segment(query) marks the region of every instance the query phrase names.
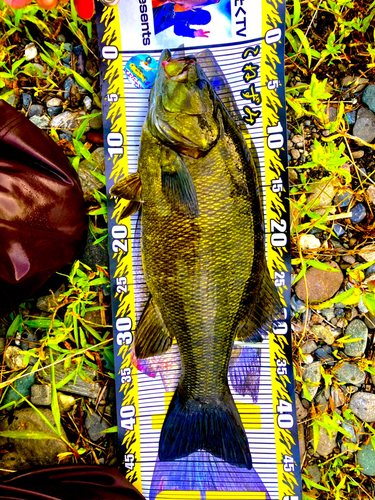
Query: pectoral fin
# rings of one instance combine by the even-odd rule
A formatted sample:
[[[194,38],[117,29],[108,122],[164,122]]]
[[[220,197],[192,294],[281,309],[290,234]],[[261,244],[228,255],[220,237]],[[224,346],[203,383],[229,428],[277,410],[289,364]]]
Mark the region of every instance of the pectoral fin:
[[[142,187],[140,177],[138,173],[134,173],[122,179],[117,183],[110,189],[110,194],[119,198],[131,201],[129,202],[119,215],[119,219],[125,218],[135,213],[140,209],[141,205],[141,197]]]
[[[161,354],[167,351],[172,344],[172,338],[164,324],[161,314],[151,297],[146,305],[136,330],[135,339],[135,353],[137,357],[142,359]]]
[[[161,149],[161,168],[162,190],[168,201],[172,206],[175,209],[190,217],[197,217],[199,212],[196,192],[193,180],[190,173],[183,160],[174,150],[164,147]]]

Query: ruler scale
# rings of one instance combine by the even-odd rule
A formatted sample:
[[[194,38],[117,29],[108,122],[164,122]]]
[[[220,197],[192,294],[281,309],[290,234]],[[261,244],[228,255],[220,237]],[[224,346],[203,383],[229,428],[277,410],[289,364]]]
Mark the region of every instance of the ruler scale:
[[[234,466],[201,450],[182,459],[159,461],[158,448],[162,425],[180,375],[180,356],[176,343],[164,354],[143,360],[135,359],[132,346],[136,327],[149,296],[142,269],[140,220],[138,213],[126,219],[118,220],[125,203],[108,198],[110,265],[114,338],[117,413],[119,446],[127,477],[147,500],[185,499],[192,500],[301,500],[301,483],[292,363],[289,303],[290,286],[289,219],[284,70],[284,0],[169,0],[173,5],[168,7],[156,0],[121,0],[113,7],[97,6],[106,162],[107,193],[117,180],[136,172],[141,131],[148,109],[148,99],[160,54],[164,48],[195,55],[217,93],[241,130],[253,155],[261,184],[261,200],[265,229],[266,251],[268,266],[283,305],[284,318],[274,319],[268,338],[257,344],[235,341],[228,376],[229,386],[241,418],[252,455],[253,465],[251,470]],[[168,20],[194,16],[199,9],[207,11],[211,21],[202,28],[209,31],[209,38],[189,38],[176,35],[171,24],[157,25],[160,12],[172,13]],[[242,378],[246,375],[246,391]],[[192,26],[195,31],[203,26]]]

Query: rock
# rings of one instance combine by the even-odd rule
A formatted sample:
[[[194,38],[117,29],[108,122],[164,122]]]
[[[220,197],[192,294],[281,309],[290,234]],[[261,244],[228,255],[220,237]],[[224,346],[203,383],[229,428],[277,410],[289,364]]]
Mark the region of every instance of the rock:
[[[95,60],[93,59],[88,59],[86,62],[85,67],[87,74],[93,79],[98,72],[98,66]]]
[[[371,201],[371,203],[375,205],[375,186],[372,185],[368,187],[367,192],[368,195]]]
[[[305,277],[306,277],[308,293],[310,302],[322,302],[331,298],[339,289],[343,281],[344,277],[337,263],[333,261],[327,263],[339,271],[336,272],[327,271],[311,267],[307,271]],[[302,301],[306,302],[306,295],[304,279],[301,279],[297,284],[295,288],[296,293]]]
[[[28,375],[24,376],[13,382],[12,386],[9,387],[3,400],[1,405],[5,405],[12,402],[17,402],[21,399],[21,395],[26,397],[29,396],[31,387],[34,383],[35,379],[35,373],[30,373],[32,368],[30,366],[27,371]],[[18,392],[18,393],[12,388],[14,387]],[[11,378],[16,378],[18,375],[15,376]]]
[[[373,446],[371,442],[367,443],[369,444],[362,445],[361,450],[357,452],[357,463],[362,470],[360,471],[364,474],[368,476],[375,476],[375,451]]]
[[[22,105],[27,109],[30,105],[32,102],[32,97],[27,93],[22,93],[21,97],[22,101]]]
[[[86,110],[89,111],[91,110],[92,106],[92,100],[89,96],[85,96],[84,100],[83,98],[83,103]]]
[[[291,307],[295,312],[299,312],[304,310],[306,307],[305,303],[300,300],[296,295],[292,295],[291,300]]]
[[[20,348],[13,346],[8,346],[5,352],[5,363],[10,370],[16,370],[14,371],[20,370],[27,367],[28,363],[24,359],[24,352]]]
[[[21,340],[20,345],[20,349],[21,347],[22,351],[26,351],[35,347],[39,340],[36,334],[32,332],[24,331],[23,331],[21,335],[22,342]],[[33,360],[35,363],[36,359],[36,358],[31,357],[30,359],[30,363],[34,365]]]
[[[319,248],[321,245],[320,240],[317,238],[312,234],[302,234],[299,239],[301,248],[304,249],[312,249]]]
[[[354,264],[355,262],[355,258],[351,255],[347,255],[343,256],[344,263],[345,262],[349,264]]]
[[[320,412],[324,412],[328,406],[328,400],[325,395],[325,391],[322,391],[318,393],[315,398],[315,406],[318,407]]]
[[[375,112],[375,85],[371,84],[366,87],[366,88],[362,96],[362,101],[368,106],[371,111]]]
[[[45,312],[50,312],[54,310],[59,303],[57,300],[61,293],[65,292],[65,286],[66,285],[62,284],[57,291],[53,294],[48,295],[39,297],[36,304],[38,309]]]
[[[342,429],[348,432],[351,436],[352,437],[350,437],[343,435],[342,439],[341,450],[343,452],[349,449],[353,449],[354,448],[350,445],[353,444],[359,444],[359,440],[357,436],[355,427],[351,421],[345,419],[343,423],[342,424]]]
[[[63,109],[63,107],[61,106],[57,106],[55,107],[51,107],[47,108],[47,114],[52,118],[56,116],[57,116],[62,113]]]
[[[344,87],[349,87],[355,80],[356,79],[355,76],[349,75],[348,75],[344,77],[341,84],[343,88]]]
[[[303,420],[308,415],[308,411],[304,408],[300,400],[300,398],[298,394],[295,394],[296,407],[297,419],[299,421]]]
[[[95,442],[106,435],[101,432],[110,427],[109,424],[96,413],[94,413],[90,415],[88,414],[86,415],[85,424],[87,430],[91,441]]]
[[[62,100],[58,98],[50,98],[46,103],[47,108],[53,107],[57,107],[62,105]]]
[[[351,384],[357,386],[361,385],[365,382],[366,374],[360,370],[356,364],[352,364],[348,362],[339,363],[334,367],[333,371],[335,375],[339,382],[343,382],[347,384]]]
[[[298,423],[297,427],[298,431],[299,450],[300,452],[301,464],[302,464],[304,460],[304,456],[306,452],[305,441],[305,436],[304,427],[303,423]]]
[[[331,388],[331,397],[334,404],[335,408],[341,407],[345,402],[345,395],[341,389],[340,388],[333,385]]]
[[[81,121],[77,119],[85,114],[83,111],[76,112],[66,111],[54,117],[51,121],[50,126],[56,129],[71,130],[75,130],[81,123]]]
[[[304,359],[306,363],[306,364],[310,364],[313,363],[314,359],[314,358],[311,354],[307,354],[303,357],[306,359]]]
[[[83,75],[85,71],[85,67],[84,58],[82,53],[80,53],[77,58],[77,61],[76,70],[78,74]]]
[[[59,135],[60,140],[64,140],[63,139],[69,142],[72,140],[72,135],[64,133],[60,134]]]
[[[57,37],[57,40],[60,44],[65,42],[66,40],[65,36],[63,34],[59,34]]]
[[[32,63],[32,65],[34,69],[35,76],[36,76],[40,75],[46,77],[47,75],[48,77],[50,73],[47,69],[45,72],[44,66],[38,63]]]
[[[290,152],[291,155],[294,160],[298,160],[300,157],[300,152],[296,149],[292,149]]]
[[[35,384],[31,386],[31,401],[34,405],[49,406],[51,405],[51,387],[48,385],[43,385]]]
[[[320,313],[329,321],[331,321],[335,316],[335,311],[333,306],[331,306],[331,307],[323,309],[320,310]]]
[[[42,114],[44,110],[44,109],[42,105],[34,104],[30,106],[28,116],[30,118],[36,116],[40,117]]]
[[[319,348],[314,353],[316,357],[321,363],[326,365],[333,366],[335,363],[335,359],[323,348]]]
[[[357,392],[352,396],[349,407],[357,417],[366,422],[375,422],[375,394],[366,392]]]
[[[365,316],[364,318],[366,326],[370,329],[375,329],[375,316],[368,312]],[[374,379],[375,381],[375,378]]]
[[[353,110],[353,111],[345,113],[345,118],[346,116],[349,125],[354,125],[354,122],[355,124],[357,114],[357,110]]]
[[[338,224],[334,224],[333,226],[333,230],[338,238],[344,235],[345,234],[345,230],[342,226]]]
[[[97,245],[93,245],[93,240],[94,242],[93,236],[89,232],[85,250],[83,255],[81,261],[90,267],[94,270],[96,270],[96,265],[109,267],[109,258],[107,249],[99,244]]]
[[[360,107],[357,113],[357,119],[353,129],[353,134],[357,137],[367,142],[372,142],[375,137],[375,117],[374,113],[366,108]]]
[[[104,184],[92,174],[90,170],[80,165],[77,171],[83,192],[85,200],[89,200],[93,198],[93,193],[95,190],[99,190],[104,187]],[[85,162],[80,162],[83,163]]]
[[[319,484],[321,480],[321,474],[318,465],[314,464],[315,465],[309,465],[306,467],[308,474],[311,478],[311,480],[317,484]]]
[[[78,56],[79,55],[84,53],[84,49],[82,45],[77,45],[79,46],[75,46],[73,49],[74,54]]]
[[[317,447],[316,451],[320,455],[326,457],[332,453],[336,445],[337,431],[331,431],[331,437],[329,436],[328,431],[324,428],[319,426],[319,435]],[[313,433],[311,427],[311,438],[315,448],[316,443],[315,442]],[[317,420],[322,420],[318,416]]]
[[[25,51],[24,55],[26,59],[26,61],[30,61],[34,59],[38,54],[37,48],[36,47],[34,43],[30,43],[25,46]]]
[[[295,143],[296,144],[297,144],[304,141],[304,139],[302,135],[294,135],[291,142]]]
[[[19,97],[15,94],[13,94],[8,97],[7,102],[8,104],[15,108],[18,106],[19,102]]]
[[[75,403],[75,398],[72,396],[70,396],[60,392],[57,393],[60,412],[63,413],[67,413]]]
[[[314,325],[310,330],[313,334],[317,336],[318,339],[322,340],[329,345],[331,345],[334,343],[335,339],[329,327],[326,327],[322,325]]]
[[[89,133],[88,131],[87,137],[88,141],[92,142],[96,144],[103,145],[104,143],[103,131],[98,132],[94,132],[90,131]]]
[[[307,389],[312,398],[314,398],[318,390],[321,377],[321,363],[318,361],[309,365],[303,369],[303,381],[306,382]]]
[[[364,322],[359,319],[354,319],[347,327],[345,332],[345,336],[350,336],[351,339],[359,339],[361,340],[351,343],[345,344],[344,353],[349,356],[354,357],[361,356],[364,352],[366,348],[368,335],[368,329]]]
[[[92,112],[92,114],[96,113],[100,113],[100,115],[95,117],[91,118],[89,122],[89,127],[94,130],[98,130],[102,129],[103,125],[102,119],[101,110],[97,109],[93,109]]]
[[[50,120],[48,116],[44,115],[40,116],[34,116],[30,118],[30,121],[35,124],[38,128],[42,129],[46,129],[49,125],[50,124]]]
[[[303,344],[301,348],[303,354],[310,354],[314,352],[318,347],[315,341],[313,340],[309,340]]]
[[[34,466],[46,466],[58,463],[58,454],[69,451],[67,445],[59,439],[36,439],[8,438],[7,440],[14,448],[15,453],[23,458],[27,468]],[[51,429],[33,408],[25,408],[14,411],[13,416],[9,417],[1,424],[2,430],[15,431],[22,429],[22,431],[40,432],[55,435]],[[39,410],[50,422],[55,429],[56,427],[52,413],[50,409],[40,408]],[[62,428],[62,436],[67,439],[65,432]]]
[[[64,82],[64,89],[65,91],[63,95],[65,100],[69,98],[71,87],[76,84],[75,80],[71,77],[68,77]],[[71,56],[69,54],[69,61]]]
[[[363,150],[357,150],[359,151],[354,151],[353,150],[352,155],[354,159],[358,159],[363,157],[365,153]],[[366,173],[365,174],[366,176]]]
[[[74,377],[65,384],[61,389],[65,392],[87,397],[96,398],[101,388],[100,384],[93,382],[89,382],[90,379],[95,381],[96,377],[96,371],[86,367],[83,370],[87,377],[87,381],[83,380],[80,376]],[[61,362],[55,365],[55,374],[56,382],[60,382],[74,370],[76,367],[73,363],[69,370],[66,373]],[[50,373],[50,369],[47,368],[40,372],[43,379],[48,382],[51,382]]]
[[[375,245],[371,244],[364,247],[358,252],[359,254],[365,261],[370,262],[375,260]]]
[[[360,204],[355,205],[353,209],[352,210],[352,214],[351,219],[352,223],[360,223],[366,216],[367,215],[366,210],[363,204],[362,203],[358,203]]]

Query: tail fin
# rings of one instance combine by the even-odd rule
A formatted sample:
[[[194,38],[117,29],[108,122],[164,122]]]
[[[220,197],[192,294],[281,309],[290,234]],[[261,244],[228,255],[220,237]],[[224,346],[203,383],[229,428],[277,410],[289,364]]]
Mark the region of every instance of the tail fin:
[[[170,404],[166,418],[162,429],[159,446],[159,461],[169,461],[185,457],[199,450],[204,450],[234,466],[251,469],[252,461],[247,439],[240,417],[228,387],[226,387],[224,397],[218,398],[215,403],[203,403],[197,400],[191,399],[186,400],[185,391],[183,385],[179,385]]]

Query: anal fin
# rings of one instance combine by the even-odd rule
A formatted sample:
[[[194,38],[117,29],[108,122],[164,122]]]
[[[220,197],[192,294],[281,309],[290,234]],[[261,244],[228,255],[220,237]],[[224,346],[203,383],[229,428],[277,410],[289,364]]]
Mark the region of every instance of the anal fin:
[[[151,298],[150,298],[146,305],[136,329],[135,338],[135,353],[138,358],[142,359],[161,354],[167,351],[171,347],[173,338],[169,333],[162,319],[161,314]]]

